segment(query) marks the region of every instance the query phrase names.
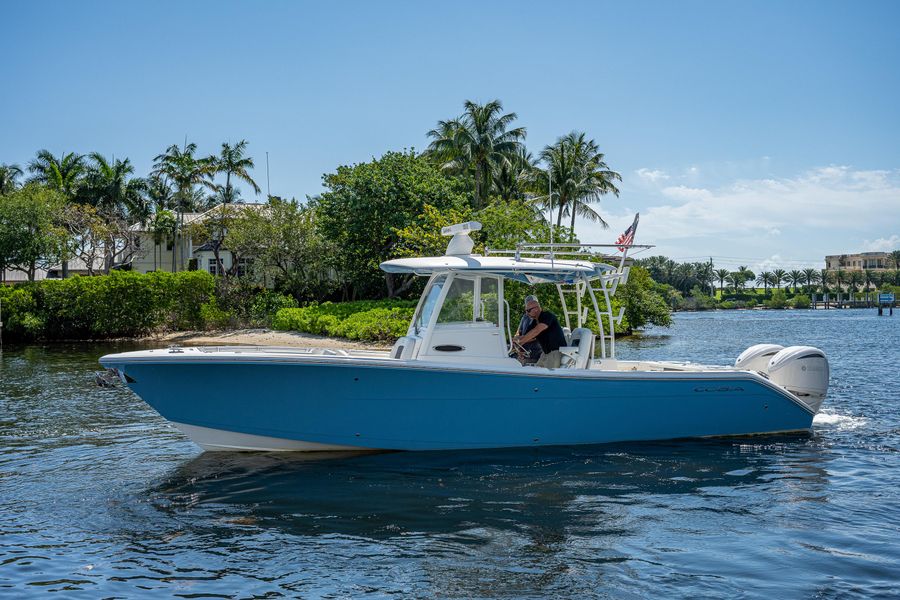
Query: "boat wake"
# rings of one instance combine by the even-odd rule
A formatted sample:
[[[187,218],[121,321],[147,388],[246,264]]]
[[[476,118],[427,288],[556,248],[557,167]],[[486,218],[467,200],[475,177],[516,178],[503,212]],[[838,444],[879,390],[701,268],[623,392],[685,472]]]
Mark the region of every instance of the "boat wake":
[[[812,421],[814,425],[834,427],[840,430],[852,430],[862,427],[868,423],[868,419],[861,417],[830,412],[823,412],[817,414]]]

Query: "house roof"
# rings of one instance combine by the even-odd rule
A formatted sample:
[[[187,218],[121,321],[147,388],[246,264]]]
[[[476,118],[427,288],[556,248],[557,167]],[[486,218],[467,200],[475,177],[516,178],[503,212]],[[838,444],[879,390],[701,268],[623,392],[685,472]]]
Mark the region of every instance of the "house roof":
[[[204,221],[214,215],[216,211],[219,211],[224,205],[220,204],[203,212],[188,212],[182,213],[183,219],[183,223],[186,225],[196,222]],[[243,210],[251,210],[260,211],[267,207],[267,204],[259,203],[233,203],[228,206]],[[149,231],[149,223],[137,223],[128,228],[133,231],[141,231],[145,232]]]

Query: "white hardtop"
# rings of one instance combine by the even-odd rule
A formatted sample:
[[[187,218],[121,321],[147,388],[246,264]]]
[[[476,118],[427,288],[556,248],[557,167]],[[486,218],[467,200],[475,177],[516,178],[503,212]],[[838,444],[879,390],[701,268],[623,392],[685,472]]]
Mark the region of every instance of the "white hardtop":
[[[616,269],[607,264],[575,260],[559,260],[544,258],[469,255],[424,257],[395,259],[381,263],[381,269],[389,273],[411,273],[422,276],[426,276],[449,271],[474,272],[485,274],[493,274],[528,283],[562,283],[599,277],[605,272]]]

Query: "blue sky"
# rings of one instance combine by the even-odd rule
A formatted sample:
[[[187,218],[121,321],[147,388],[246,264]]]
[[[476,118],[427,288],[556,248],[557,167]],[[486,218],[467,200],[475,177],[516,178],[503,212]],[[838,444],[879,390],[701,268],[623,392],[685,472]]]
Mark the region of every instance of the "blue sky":
[[[188,136],[205,153],[214,153],[223,141],[247,139],[257,164],[256,178],[265,191],[265,153],[269,151],[272,193],[300,198],[320,192],[321,174],[398,149],[427,146],[425,134],[438,120],[459,114],[463,101],[500,99],[528,130],[527,145],[534,153],[572,129],[587,131],[623,178],[621,197],[605,199],[599,207],[616,232],[578,222],[582,241],[606,242],[642,211],[638,241],[657,244],[657,251],[681,260],[713,257],[718,266],[818,266],[825,254],[900,248],[900,3],[892,2],[599,2],[571,3],[479,2],[81,2],[6,3],[0,45],[5,65],[0,94],[4,124],[0,138],[0,162],[26,164],[39,148],[130,157],[140,176],[149,170],[153,156]]]

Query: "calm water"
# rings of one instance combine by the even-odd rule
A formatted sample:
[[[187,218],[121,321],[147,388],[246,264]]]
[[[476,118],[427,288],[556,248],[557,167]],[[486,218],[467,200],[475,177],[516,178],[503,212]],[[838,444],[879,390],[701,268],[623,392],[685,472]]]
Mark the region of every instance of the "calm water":
[[[676,315],[676,326],[621,343],[620,358],[667,358],[726,363],[752,342],[808,343],[825,349],[832,363],[832,389],[811,436],[452,453],[402,453],[311,458],[279,455],[203,454],[127,390],[95,388],[93,374],[98,356],[136,344],[7,348],[0,359],[0,597],[20,597],[58,590],[60,597],[487,597],[900,597],[900,315],[879,318],[871,311],[767,312]]]

